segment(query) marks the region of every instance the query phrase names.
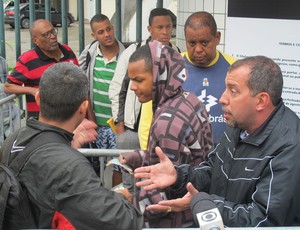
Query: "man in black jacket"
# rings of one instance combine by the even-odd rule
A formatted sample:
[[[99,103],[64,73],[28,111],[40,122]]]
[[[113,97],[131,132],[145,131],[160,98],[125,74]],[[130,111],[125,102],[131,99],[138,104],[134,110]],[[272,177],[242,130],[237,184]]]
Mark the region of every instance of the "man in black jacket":
[[[9,155],[9,162],[35,137],[35,141],[39,140],[38,134],[47,135],[50,143],[40,146],[25,165],[19,177],[20,182],[25,186],[31,202],[36,223],[32,228],[47,229],[127,229],[141,229],[143,222],[141,214],[125,199],[123,195],[106,189],[100,186],[100,180],[86,158],[79,152],[71,146],[74,131],[81,123],[85,117],[88,104],[88,82],[85,74],[80,68],[70,63],[58,63],[48,68],[41,78],[39,90],[34,98],[40,107],[39,121],[32,118],[27,121],[27,125],[22,129],[17,137]]]
[[[230,67],[225,80],[226,88],[220,100],[228,126],[220,142],[208,155],[208,159],[194,168],[188,165],[182,165],[175,168],[159,148],[156,152],[162,163],[148,167],[140,168],[135,170],[135,178],[149,178],[140,182],[136,185],[143,186],[147,190],[158,188],[165,188],[170,186],[171,193],[180,199],[161,202],[157,205],[148,206],[147,210],[166,211],[180,211],[191,208],[195,219],[196,214],[214,208],[218,208],[225,226],[232,227],[246,227],[283,226],[300,225],[300,169],[299,165],[300,159],[300,121],[296,114],[283,104],[282,97],[283,79],[280,67],[272,60],[263,56],[254,56],[237,61]]]

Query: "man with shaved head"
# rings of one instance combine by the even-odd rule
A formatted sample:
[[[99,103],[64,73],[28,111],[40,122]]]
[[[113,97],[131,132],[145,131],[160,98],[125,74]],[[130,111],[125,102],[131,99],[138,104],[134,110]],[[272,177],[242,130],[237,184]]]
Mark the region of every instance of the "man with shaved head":
[[[222,112],[221,104],[217,102],[225,88],[224,80],[229,67],[236,59],[217,50],[217,46],[220,44],[221,34],[217,29],[217,26],[214,18],[210,13],[203,11],[192,13],[186,20],[184,29],[185,33],[187,51],[182,54],[184,58],[188,73],[188,79],[183,83],[182,87],[188,91],[193,92],[205,104],[212,126],[213,135],[215,144],[219,141],[225,129],[226,124]]]
[[[35,48],[23,53],[18,59],[15,67],[8,77],[4,87],[5,92],[19,95],[26,94],[27,108],[27,118],[33,117],[38,119],[40,109],[35,100],[35,96],[38,90],[41,76],[51,66],[60,62],[69,62],[78,65],[78,61],[72,49],[67,45],[58,43],[57,38],[58,31],[50,22],[44,19],[38,19],[32,23],[29,30],[34,44],[35,44]],[[94,128],[95,123],[84,118],[82,125],[74,131],[74,142],[72,142],[72,147],[78,148],[95,139]],[[84,132],[85,136],[84,139],[80,133]]]
[[[46,69],[56,63],[61,62],[70,62],[79,65],[76,56],[70,47],[66,45],[58,43],[57,38],[58,30],[48,21],[44,19],[38,19],[32,23],[29,30],[32,38],[32,42],[35,44],[35,48],[23,53],[18,59],[15,67],[9,76],[5,85],[5,92],[8,93],[21,95],[22,94],[26,94],[27,110],[27,116],[37,118],[40,110],[35,101],[34,97],[38,89],[41,76]]]

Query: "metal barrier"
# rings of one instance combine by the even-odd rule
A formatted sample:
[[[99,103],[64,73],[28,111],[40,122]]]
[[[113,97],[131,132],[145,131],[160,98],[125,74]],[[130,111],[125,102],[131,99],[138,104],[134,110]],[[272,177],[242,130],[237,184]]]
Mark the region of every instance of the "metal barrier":
[[[13,100],[17,98],[17,95],[13,94],[1,99],[0,100],[0,143],[1,145],[4,140],[5,134],[5,124],[8,128],[8,133],[12,133],[16,128],[20,128],[21,126],[21,122],[17,121],[19,122],[14,123],[13,120],[13,104],[12,105]],[[17,114],[14,114],[14,116],[19,116],[20,118],[19,109],[18,111],[14,111]],[[5,104],[7,104],[6,108],[4,109]],[[18,127],[14,127],[15,125],[20,126]]]
[[[105,157],[117,157],[121,154],[119,153],[134,151],[130,149],[95,149],[81,148],[77,150],[80,151],[84,156],[89,157],[99,157],[100,165],[100,175],[101,185],[105,186],[104,175],[105,165],[104,161]]]

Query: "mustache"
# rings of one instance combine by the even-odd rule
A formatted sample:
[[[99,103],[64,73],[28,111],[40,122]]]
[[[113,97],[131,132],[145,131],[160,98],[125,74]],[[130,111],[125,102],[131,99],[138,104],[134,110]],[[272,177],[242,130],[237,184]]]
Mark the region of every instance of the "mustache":
[[[231,112],[227,109],[224,107],[222,107],[222,110],[223,112],[231,115]]]

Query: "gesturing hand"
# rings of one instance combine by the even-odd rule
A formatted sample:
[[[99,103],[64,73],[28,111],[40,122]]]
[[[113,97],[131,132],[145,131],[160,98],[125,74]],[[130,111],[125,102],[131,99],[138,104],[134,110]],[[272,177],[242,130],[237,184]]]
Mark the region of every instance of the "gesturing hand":
[[[85,144],[93,141],[96,140],[97,134],[97,130],[96,132],[97,126],[98,125],[94,122],[90,120],[86,119],[84,119],[78,127],[74,130],[73,134],[74,134],[72,143],[72,147],[75,148],[79,148],[83,146]]]
[[[157,189],[163,189],[175,183],[177,178],[177,173],[172,162],[171,161],[162,151],[159,147],[155,148],[156,153],[160,160],[160,163],[150,166],[142,167],[138,168],[134,171],[135,175],[135,178],[140,179],[144,179],[140,181],[135,184],[139,187],[144,186],[145,191],[146,190]]]
[[[198,190],[194,188],[194,186],[189,182],[186,187],[188,191],[186,195],[184,197],[176,199],[171,200],[167,200],[161,201],[157,204],[151,205],[149,205],[146,209],[150,211],[165,212],[179,212],[184,211],[190,209],[190,203],[193,195],[199,192],[198,191]]]

